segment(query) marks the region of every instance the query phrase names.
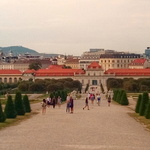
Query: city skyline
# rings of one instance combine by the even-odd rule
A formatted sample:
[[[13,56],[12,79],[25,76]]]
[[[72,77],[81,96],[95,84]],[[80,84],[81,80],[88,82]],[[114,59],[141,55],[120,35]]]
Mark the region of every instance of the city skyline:
[[[143,53],[147,46],[148,47],[150,42],[149,35],[149,31],[150,27],[149,24],[150,12],[149,7],[150,1],[146,0],[136,0],[136,4],[134,0],[114,0],[116,1],[109,0],[105,1],[101,0],[54,0],[27,0],[23,1],[15,0],[6,0],[0,2],[0,19],[1,17],[0,30],[1,38],[0,43],[0,47],[15,46],[19,45],[30,48],[39,52],[40,53],[50,53],[67,54],[80,55],[91,48],[98,48],[109,49],[119,51],[127,51],[135,53]]]

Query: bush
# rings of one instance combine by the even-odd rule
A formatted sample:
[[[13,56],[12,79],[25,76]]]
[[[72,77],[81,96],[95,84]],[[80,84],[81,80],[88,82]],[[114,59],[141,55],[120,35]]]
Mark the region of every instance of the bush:
[[[31,109],[28,97],[29,96],[25,95],[23,97],[23,103],[25,108],[25,112],[31,112]]]
[[[140,107],[140,111],[139,112],[140,116],[144,116],[145,115],[146,107],[148,103],[149,99],[148,93],[146,92],[143,93],[141,104]]]
[[[140,107],[142,99],[142,95],[140,94],[138,97],[138,99],[136,105],[135,112],[138,113],[139,113],[140,109]]]
[[[25,115],[25,110],[24,105],[22,100],[22,96],[20,92],[17,92],[15,96],[15,108],[18,116],[19,115]]]
[[[6,118],[16,118],[17,114],[17,112],[16,112],[14,103],[12,99],[12,96],[10,95],[8,95],[7,101],[4,112],[5,112],[6,116]]]
[[[146,119],[150,119],[150,100],[147,106],[146,112],[145,113],[145,117]]]
[[[0,103],[0,122],[5,122],[6,118],[4,111],[3,113],[1,102]]]
[[[123,95],[122,93],[120,104],[123,105],[128,105],[129,103],[128,98],[127,100],[127,95],[125,91],[123,91]]]

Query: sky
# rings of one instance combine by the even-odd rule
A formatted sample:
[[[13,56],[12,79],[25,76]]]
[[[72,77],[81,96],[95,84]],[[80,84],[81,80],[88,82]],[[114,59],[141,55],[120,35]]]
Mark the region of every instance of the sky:
[[[22,46],[33,49],[41,53],[52,53],[74,55],[80,55],[84,52],[92,48],[99,48],[138,53],[144,53],[146,47],[150,47],[150,0],[0,0],[0,47],[13,46]]]

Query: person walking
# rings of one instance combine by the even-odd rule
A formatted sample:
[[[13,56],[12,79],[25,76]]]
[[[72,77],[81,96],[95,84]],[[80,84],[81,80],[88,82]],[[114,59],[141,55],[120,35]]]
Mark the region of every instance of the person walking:
[[[99,93],[97,96],[97,103],[99,107],[100,105],[100,103],[101,97]]]
[[[110,94],[108,97],[108,106],[110,106],[111,100]]]
[[[44,115],[46,112],[46,105],[47,107],[46,100],[44,98],[41,104],[42,104],[42,114]]]
[[[85,107],[84,105],[83,110],[87,107],[88,111],[89,110],[88,99],[88,97],[86,97],[85,102]]]
[[[70,96],[70,106],[71,112],[69,113],[73,113],[74,109],[73,110],[74,106],[74,101],[72,96]]]
[[[54,109],[55,108],[56,102],[56,100],[55,95],[52,99],[52,104]]]
[[[69,93],[66,99],[66,112],[69,113],[70,113],[70,95]]]
[[[60,109],[61,103],[61,98],[62,97],[58,96],[57,101],[58,106]]]

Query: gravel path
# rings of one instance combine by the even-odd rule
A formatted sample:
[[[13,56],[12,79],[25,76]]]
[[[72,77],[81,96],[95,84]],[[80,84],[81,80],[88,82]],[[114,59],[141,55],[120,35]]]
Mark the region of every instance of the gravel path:
[[[75,107],[74,114],[67,114],[65,111],[65,105],[62,105],[61,108],[56,107],[55,109],[51,108],[53,107],[47,108],[47,113],[42,116],[41,112],[30,119],[23,121],[19,125],[10,127],[0,131],[0,150],[150,150],[150,132],[146,131],[142,125],[132,118],[126,113],[133,111],[126,107],[114,104],[109,107],[107,105],[107,101],[102,99],[101,106],[93,105],[95,106],[90,106],[90,110],[85,109],[85,110],[82,109],[84,105],[84,100],[75,100]]]

